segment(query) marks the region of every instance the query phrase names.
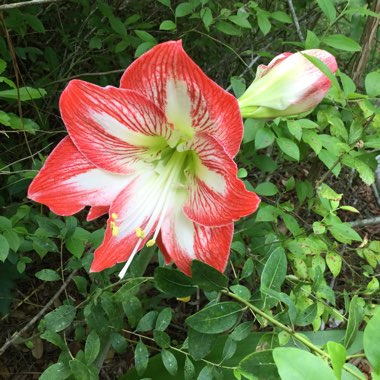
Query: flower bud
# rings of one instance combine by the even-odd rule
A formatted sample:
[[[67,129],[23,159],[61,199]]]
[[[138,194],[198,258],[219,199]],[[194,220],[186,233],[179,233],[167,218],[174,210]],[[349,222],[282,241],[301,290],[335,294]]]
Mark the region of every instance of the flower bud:
[[[326,51],[318,49],[313,49],[295,53],[282,53],[273,59],[268,66],[260,65],[257,71],[255,80],[246,91],[238,100],[242,116],[245,118],[266,119],[272,119],[278,117],[293,115],[303,113],[313,109],[318,104],[319,104],[331,86],[331,81],[312,63],[302,54],[304,54],[312,56],[322,61],[334,74],[337,69],[337,64],[334,56]]]

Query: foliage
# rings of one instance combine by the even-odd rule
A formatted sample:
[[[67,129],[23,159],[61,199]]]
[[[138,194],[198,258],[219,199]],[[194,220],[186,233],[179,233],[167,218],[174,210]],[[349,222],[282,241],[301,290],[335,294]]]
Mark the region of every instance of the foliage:
[[[292,25],[293,17],[287,2],[246,1],[239,3],[209,0],[138,2],[76,0],[27,6],[9,10],[0,15],[5,33],[0,38],[0,122],[1,126],[0,173],[3,179],[0,189],[0,261],[1,287],[0,312],[6,315],[13,287],[34,282],[52,291],[51,297],[71,274],[70,288],[39,322],[36,333],[45,343],[55,347],[55,356],[44,362],[41,379],[97,379],[110,350],[122,361],[129,357],[123,379],[167,378],[169,374],[177,379],[255,379],[312,380],[323,375],[324,379],[364,379],[364,375],[349,362],[354,357],[365,356],[374,370],[373,378],[380,378],[378,282],[376,271],[380,262],[380,241],[353,228],[347,221],[356,218],[359,210],[348,203],[353,200],[348,184],[355,181],[364,186],[373,184],[380,145],[378,99],[380,93],[378,59],[371,50],[366,70],[359,82],[352,81],[353,60],[364,48],[361,38],[367,19],[379,16],[370,10],[370,4],[363,0],[349,2],[328,0],[294,2],[304,41]],[[256,215],[236,223],[230,263],[224,275],[200,262],[193,262],[191,279],[172,267],[164,267],[162,255],[151,250],[143,250],[132,264],[129,274],[124,280],[115,281],[119,266],[97,274],[88,273],[94,249],[100,244],[104,231],[104,220],[88,223],[83,216],[59,217],[25,198],[28,185],[64,132],[57,105],[60,93],[71,78],[77,77],[105,85],[117,85],[122,72],[133,60],[159,42],[183,38],[185,49],[210,77],[239,97],[253,80],[256,67],[283,51],[322,48],[336,55],[340,67],[327,98],[312,112],[298,117],[268,121],[246,121],[243,142],[238,158],[240,178],[263,199]],[[33,351],[33,338],[31,334],[21,344]],[[77,342],[75,351],[69,342]],[[319,62],[312,62],[325,72]]]

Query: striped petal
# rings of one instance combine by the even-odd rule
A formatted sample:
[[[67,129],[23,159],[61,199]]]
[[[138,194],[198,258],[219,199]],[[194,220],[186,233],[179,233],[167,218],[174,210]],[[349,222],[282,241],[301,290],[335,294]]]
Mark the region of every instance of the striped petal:
[[[59,215],[72,215],[81,210],[87,205],[96,206],[105,206],[110,205],[121,190],[127,185],[130,180],[129,176],[123,176],[110,173],[98,168],[87,160],[78,150],[69,137],[65,137],[52,152],[47,159],[43,167],[32,182],[28,190],[28,197],[33,200],[46,205],[55,213]]]
[[[72,80],[62,94],[60,100],[60,107],[62,116],[69,134],[79,151],[91,162],[100,168],[114,173],[125,174],[133,172],[141,159],[147,161],[159,158],[160,153],[167,145],[166,140],[170,137],[171,129],[162,111],[150,101],[141,95],[129,90],[125,90],[112,87],[103,88],[80,80]]]
[[[186,215],[195,222],[207,226],[220,226],[228,224],[252,213],[256,210],[260,202],[259,198],[255,193],[247,191],[242,181],[237,178],[237,167],[233,160],[228,156],[218,142],[211,137],[204,134],[199,134],[197,138],[193,140],[190,148],[197,153],[199,160],[195,168],[193,178],[189,177],[188,196],[183,208]]]
[[[109,205],[107,206],[92,206],[89,211],[86,218],[87,221],[91,221],[95,219],[108,213],[109,209]]]
[[[164,201],[167,200],[175,202],[175,198],[161,198],[165,188],[166,182],[161,180],[159,175],[153,171],[147,171],[135,177],[115,199],[110,208],[109,212],[110,218],[108,219],[106,233],[102,244],[95,252],[95,257],[91,267],[91,272],[97,272],[114,265],[114,264],[126,261],[143,247],[153,233],[163,211],[166,215],[166,209],[169,214],[172,207],[164,207]],[[136,229],[143,231],[143,235],[138,236]]]
[[[181,41],[171,41],[158,45],[142,56],[127,68],[121,80],[121,87],[139,92],[152,101],[164,111],[169,122],[186,136],[191,136],[195,133],[202,131],[208,133],[217,140],[231,157],[235,156],[239,150],[243,131],[243,127],[238,106],[235,98],[220,87],[205,75],[202,71],[183,50]]]
[[[222,272],[224,271],[229,255],[233,232],[233,223],[220,227],[205,227],[193,222],[181,211],[175,213],[168,218],[162,227],[161,232],[161,237],[165,252],[164,256],[168,255],[174,262],[181,271],[188,275],[191,275],[190,267],[191,261],[196,259],[204,262]]]

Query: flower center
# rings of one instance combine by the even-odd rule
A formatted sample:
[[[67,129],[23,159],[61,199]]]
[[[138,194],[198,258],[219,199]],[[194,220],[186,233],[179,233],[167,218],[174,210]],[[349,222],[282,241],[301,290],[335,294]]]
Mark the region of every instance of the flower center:
[[[168,147],[161,152],[160,159],[153,163],[154,169],[152,174],[155,178],[149,191],[149,196],[155,197],[155,205],[144,228],[139,225],[135,226],[135,232],[138,240],[128,260],[119,275],[120,278],[123,278],[127,270],[135,255],[142,247],[143,242],[147,236],[153,236],[146,243],[146,247],[152,247],[156,242],[157,237],[164,221],[171,208],[183,203],[186,195],[186,184],[190,175],[194,172],[197,160],[197,156],[193,151],[185,150],[183,142],[179,142],[176,147]],[[113,235],[115,230],[116,225],[111,225]],[[144,207],[145,199],[141,207]]]

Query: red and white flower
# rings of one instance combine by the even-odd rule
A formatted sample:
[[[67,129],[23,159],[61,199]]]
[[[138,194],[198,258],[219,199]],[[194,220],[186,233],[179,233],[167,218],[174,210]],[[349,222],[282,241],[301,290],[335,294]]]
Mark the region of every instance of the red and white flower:
[[[327,66],[334,74],[337,69],[337,64],[334,56],[326,51],[318,49],[313,49],[295,53],[283,53],[275,57],[267,66],[263,65],[259,66],[254,81],[238,101],[241,110],[242,116],[246,118],[265,119],[294,115],[306,112],[311,110],[319,104],[331,86],[330,80],[312,63],[302,54],[305,54],[317,58],[327,65]]]
[[[46,205],[55,213],[61,215],[71,215],[90,205],[88,221],[108,212],[109,217],[103,242],[96,252],[90,271],[97,272],[121,262],[128,261],[119,276],[123,277],[134,255],[145,245],[150,246],[157,242],[167,262],[173,261],[184,272],[190,275],[190,264],[193,259],[199,259],[223,272],[227,261],[233,232],[233,222],[255,211],[260,201],[255,194],[246,190],[244,184],[237,177],[237,167],[233,160],[239,149],[243,128],[237,101],[204,74],[201,70],[185,53],[180,42],[171,41],[157,46],[137,60],[126,70],[121,80],[121,88],[101,87],[78,80],[71,81],[60,97],[60,109],[68,134],[53,151],[29,188],[28,197]]]

